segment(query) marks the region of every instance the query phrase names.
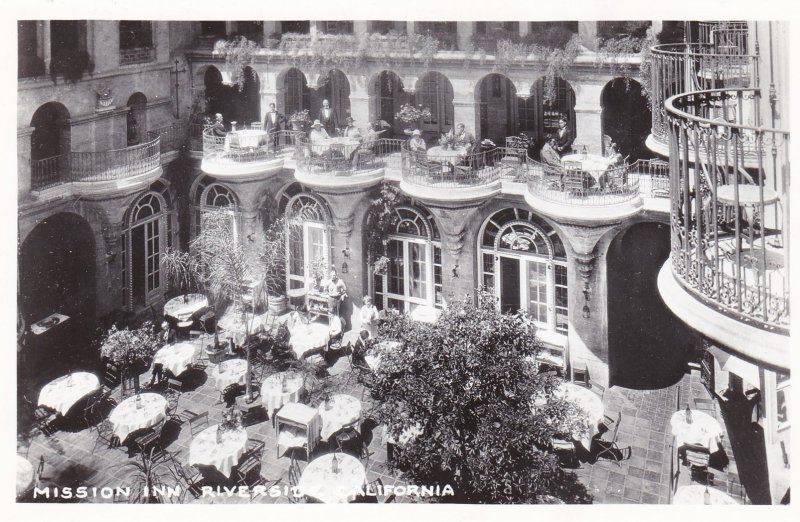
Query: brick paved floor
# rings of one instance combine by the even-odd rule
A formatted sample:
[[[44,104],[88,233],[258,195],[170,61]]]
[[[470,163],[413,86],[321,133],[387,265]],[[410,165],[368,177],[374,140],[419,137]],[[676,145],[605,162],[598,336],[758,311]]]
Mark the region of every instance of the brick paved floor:
[[[603,400],[607,414],[616,418],[617,411],[623,415],[617,442],[620,448],[631,447],[631,457],[619,463],[603,459],[593,463],[586,460],[576,472],[596,503],[669,503],[671,496],[671,478],[677,470],[669,419],[679,406],[685,406],[688,397],[708,397],[697,376],[687,374],[677,385],[658,390],[633,390],[614,387],[605,391]],[[43,455],[46,464],[42,485],[75,486],[80,485],[117,487],[126,484],[126,474],[130,472],[123,464],[130,461],[125,448],[110,448],[97,441],[96,431],[78,427],[66,428],[49,437],[39,434],[21,442],[18,450],[34,463]],[[187,385],[180,399],[178,411],[209,412],[209,425],[221,422],[224,405],[219,403],[219,393],[203,372],[196,370],[197,383]],[[267,441],[262,461],[262,475],[271,482],[279,481],[279,485],[288,485],[289,456],[276,456],[276,441],[271,421],[263,420],[247,427],[248,434],[257,436]],[[384,484],[404,484],[403,479],[389,472],[386,465],[386,449],[382,429],[368,420],[361,429],[371,452],[367,469],[367,481],[381,479]],[[187,462],[191,438],[188,423],[180,424],[169,422],[164,429],[163,442],[179,462]],[[739,499],[742,492],[727,435],[723,444],[730,461],[726,473],[715,471],[714,485]],[[186,498],[192,502],[217,503],[248,503],[251,499],[234,496],[229,498]],[[342,357],[328,371],[343,383],[349,372],[346,358]],[[362,388],[351,378],[351,383],[342,387],[341,392],[361,398]],[[281,497],[257,496],[253,502],[287,502]],[[397,496],[397,502],[412,502],[417,499]],[[329,451],[323,442],[315,454],[321,454]],[[679,482],[688,482],[688,474],[684,471],[679,477]],[[100,498],[89,501],[108,502]]]

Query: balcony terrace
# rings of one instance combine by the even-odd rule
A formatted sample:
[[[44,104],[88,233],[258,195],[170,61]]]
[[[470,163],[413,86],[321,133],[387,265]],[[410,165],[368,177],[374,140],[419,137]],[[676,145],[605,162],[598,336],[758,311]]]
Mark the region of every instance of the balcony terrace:
[[[230,132],[223,136],[216,136],[211,128],[205,128],[202,132],[203,156],[201,168],[205,173],[226,179],[236,179],[240,181],[265,177],[280,172],[284,164],[284,159],[280,152],[282,148],[279,142],[281,136],[287,136],[286,131],[277,135],[268,135],[266,131],[256,128],[246,128]],[[289,139],[293,142],[293,137]]]

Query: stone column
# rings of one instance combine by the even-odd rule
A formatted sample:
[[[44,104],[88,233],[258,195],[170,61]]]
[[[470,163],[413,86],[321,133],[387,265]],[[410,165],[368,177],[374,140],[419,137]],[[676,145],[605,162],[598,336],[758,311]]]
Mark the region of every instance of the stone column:
[[[597,21],[581,21],[578,25],[578,32],[581,43],[589,49],[593,51],[597,50]]]
[[[365,20],[355,20],[353,23],[353,34],[356,35],[363,34],[369,32],[368,22]]]
[[[414,21],[406,21],[406,30],[407,34],[412,34],[416,32],[416,22]]]
[[[320,27],[319,26],[320,22],[312,20],[310,23],[309,33],[312,37],[317,35],[317,34],[322,32]]]
[[[366,78],[360,78],[354,81],[351,75],[350,87],[351,85],[350,100],[351,115],[356,121],[356,126],[361,129],[366,129],[371,120],[370,115],[370,102],[369,95],[366,83]]]
[[[49,73],[51,58],[51,44],[50,21],[47,20],[37,22],[38,30],[37,38],[38,42],[38,56],[44,61],[45,67],[45,72]]]
[[[522,39],[530,33],[530,22],[526,21],[520,21],[519,23],[518,21],[519,27],[519,35]]]
[[[465,50],[471,47],[471,42],[474,31],[475,22],[470,21],[462,22],[457,22],[457,44],[459,50]]]
[[[268,40],[272,34],[276,33],[280,33],[281,28],[279,21],[262,21],[262,36],[263,34],[262,46],[266,46]]]
[[[18,187],[18,199],[21,200],[27,196],[31,188],[31,137],[34,127],[24,127],[17,130],[17,145]]]
[[[598,83],[589,83],[585,81],[572,83],[576,98],[575,112],[576,124],[576,133],[575,144],[579,146],[587,146],[587,152],[600,154],[602,150],[602,112],[600,101],[603,85]]]

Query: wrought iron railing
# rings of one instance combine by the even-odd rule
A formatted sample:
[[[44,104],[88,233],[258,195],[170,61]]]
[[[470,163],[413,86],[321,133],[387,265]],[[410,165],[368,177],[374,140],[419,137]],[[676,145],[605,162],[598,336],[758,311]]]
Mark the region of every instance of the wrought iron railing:
[[[672,226],[671,259],[673,273],[678,281],[702,301],[739,320],[767,329],[787,333],[789,324],[789,235],[783,232],[788,229],[788,182],[790,174],[790,134],[786,131],[747,125],[751,118],[745,115],[757,115],[758,91],[744,89],[721,89],[688,93],[667,99],[666,106],[670,153],[671,215]],[[740,110],[728,120],[719,116],[731,100]]]
[[[353,140],[338,142],[314,143],[304,134],[295,138],[297,168],[310,173],[318,173],[333,172],[337,175],[352,174],[384,168],[392,168],[399,169],[402,161],[401,148],[405,140],[380,138],[370,142]]]
[[[211,126],[201,123],[189,123],[189,147],[191,151],[199,152],[203,152],[203,131]]]
[[[741,21],[717,21],[713,22],[697,22],[698,32],[697,38],[692,37],[692,41],[699,43],[713,45],[717,53],[724,54],[737,54],[744,55],[748,53],[748,31],[747,22]]]
[[[457,153],[453,151],[432,150],[426,151],[410,151],[405,143],[402,149],[402,180],[415,185],[439,188],[459,188],[492,184],[504,177],[514,178],[524,167],[525,156],[517,149],[498,147],[486,151],[470,153]]]
[[[203,151],[204,159],[216,162],[246,163],[266,161],[275,158],[275,149],[269,142],[267,132],[259,129],[239,129],[247,132],[247,136],[239,132],[231,132],[223,136],[217,136],[212,128],[208,128],[203,131]]]
[[[639,197],[640,191],[639,181],[641,165],[641,160],[631,165],[611,165],[602,170],[592,170],[569,168],[541,163],[528,157],[526,161],[527,179],[529,191],[539,198],[561,204],[584,206],[605,206],[619,204]]]
[[[160,143],[161,153],[163,154],[179,150],[183,146],[187,145],[188,133],[188,125],[184,122],[180,121],[170,125],[148,131],[148,135],[151,139],[157,136],[161,138]]]
[[[31,161],[31,188],[37,190],[63,182],[95,182],[119,180],[134,177],[154,170],[160,167],[160,158],[161,152],[160,137],[156,135],[144,143],[122,149],[94,152],[72,152],[44,159]]]
[[[757,78],[757,56],[744,54],[721,54],[714,44],[665,44],[652,47],[652,76],[651,89],[652,137],[666,147],[668,142],[667,137],[665,101],[672,96],[693,91],[723,88],[745,88],[754,86]]]
[[[640,193],[645,196],[655,198],[670,198],[669,165],[667,161],[655,159],[649,160],[639,160],[631,167],[639,174],[639,181]]]

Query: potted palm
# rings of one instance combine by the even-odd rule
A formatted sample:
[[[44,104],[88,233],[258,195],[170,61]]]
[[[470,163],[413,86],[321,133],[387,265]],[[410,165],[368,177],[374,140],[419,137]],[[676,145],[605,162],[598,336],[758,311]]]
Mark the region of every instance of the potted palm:
[[[277,317],[286,313],[288,302],[286,295],[286,272],[287,250],[290,238],[293,234],[297,234],[296,225],[292,225],[289,221],[282,217],[273,221],[265,230],[264,243],[260,261],[264,274],[263,291],[266,295],[270,314]]]

